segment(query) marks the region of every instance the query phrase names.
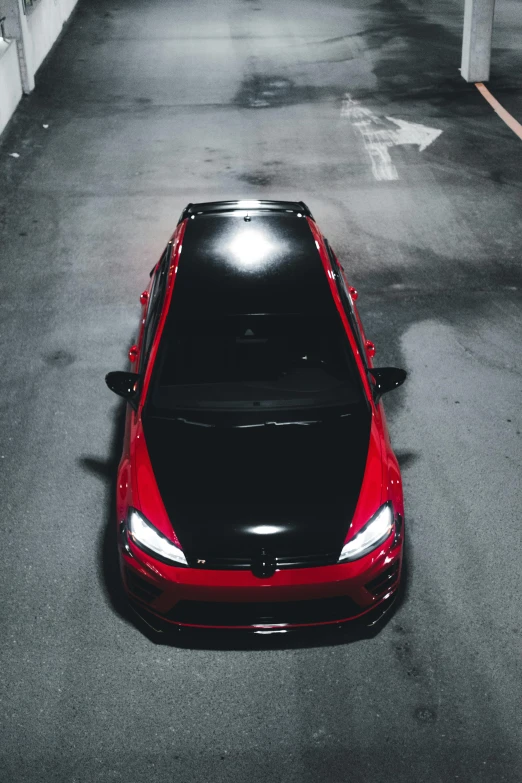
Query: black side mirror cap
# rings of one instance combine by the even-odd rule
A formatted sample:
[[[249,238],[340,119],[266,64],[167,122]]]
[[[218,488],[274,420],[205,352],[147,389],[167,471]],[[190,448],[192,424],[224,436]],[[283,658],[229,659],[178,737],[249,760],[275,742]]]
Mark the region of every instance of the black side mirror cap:
[[[369,370],[375,381],[373,388],[373,397],[376,405],[384,393],[391,391],[404,383],[408,374],[402,369],[391,367],[382,367]]]
[[[139,374],[121,371],[114,371],[108,373],[105,377],[105,382],[110,390],[127,400],[132,407],[136,409],[138,400],[137,385],[140,377]]]

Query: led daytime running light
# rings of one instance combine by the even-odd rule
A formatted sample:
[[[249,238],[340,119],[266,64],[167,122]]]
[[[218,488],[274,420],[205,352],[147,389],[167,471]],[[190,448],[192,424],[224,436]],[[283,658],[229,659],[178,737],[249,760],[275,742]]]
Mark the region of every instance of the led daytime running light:
[[[364,527],[349,541],[345,544],[338,561],[352,561],[360,558],[372,551],[385,541],[391,533],[394,527],[394,515],[391,503],[386,503],[375,513]]]
[[[155,556],[178,565],[188,565],[183,551],[167,538],[156,528],[139,512],[135,509],[131,508],[129,511],[127,525],[129,535],[132,540],[137,546]]]

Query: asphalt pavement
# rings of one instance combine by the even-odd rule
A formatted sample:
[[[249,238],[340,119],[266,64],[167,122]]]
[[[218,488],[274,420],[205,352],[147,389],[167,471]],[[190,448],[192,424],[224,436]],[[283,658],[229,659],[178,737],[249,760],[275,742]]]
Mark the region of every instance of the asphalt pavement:
[[[0,142],[0,327],[3,362],[0,375],[1,621],[0,779],[6,783],[67,782],[359,783],[512,782],[522,780],[520,727],[522,368],[521,268],[522,144],[459,73],[462,2],[406,0],[220,0],[194,1],[82,0]],[[306,201],[356,286],[367,335],[376,342],[378,363],[406,368],[408,382],[385,400],[391,438],[403,470],[408,546],[404,594],[392,618],[372,637],[232,642],[211,636],[156,645],[125,611],[114,554],[114,476],[121,449],[121,406],[103,383],[106,371],[124,368],[139,318],[139,296],[186,202],[256,197]],[[499,11],[489,90],[522,122],[520,12],[506,0]]]

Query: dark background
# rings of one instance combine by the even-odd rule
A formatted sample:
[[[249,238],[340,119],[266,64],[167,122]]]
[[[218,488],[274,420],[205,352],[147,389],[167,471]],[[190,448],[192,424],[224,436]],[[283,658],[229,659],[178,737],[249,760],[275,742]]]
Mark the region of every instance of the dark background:
[[[398,0],[219,0],[215,2],[83,0],[37,79],[36,92],[23,100],[0,145],[1,267],[0,325],[2,353],[0,416],[2,730],[0,778],[8,782],[211,781],[357,782],[520,781],[520,509],[522,325],[520,288],[522,144],[459,73],[462,2]],[[121,406],[103,383],[106,371],[122,368],[139,319],[139,295],[187,201],[256,197],[306,200],[360,293],[360,309],[380,364],[407,368],[408,382],[386,400],[391,435],[404,475],[409,572],[402,605],[378,635],[350,643],[226,645],[214,639],[157,646],[125,615],[112,548],[113,483],[121,446]],[[359,131],[340,112],[346,91],[390,128],[389,116],[443,130],[422,153],[416,146],[394,146],[390,152],[399,180],[376,181]],[[519,32],[522,24],[516,3],[504,1],[498,9],[490,90],[521,121]]]

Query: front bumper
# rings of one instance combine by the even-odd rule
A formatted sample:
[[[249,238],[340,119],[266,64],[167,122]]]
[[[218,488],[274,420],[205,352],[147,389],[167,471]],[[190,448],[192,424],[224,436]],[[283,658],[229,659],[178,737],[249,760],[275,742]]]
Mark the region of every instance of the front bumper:
[[[345,624],[354,621],[373,623],[389,608],[396,595],[401,576],[403,540],[391,538],[375,551],[354,562],[310,568],[291,568],[278,570],[271,578],[259,579],[249,571],[178,567],[160,562],[140,549],[124,535],[119,539],[120,562],[125,588],[134,608],[154,630],[185,628],[270,632]]]

